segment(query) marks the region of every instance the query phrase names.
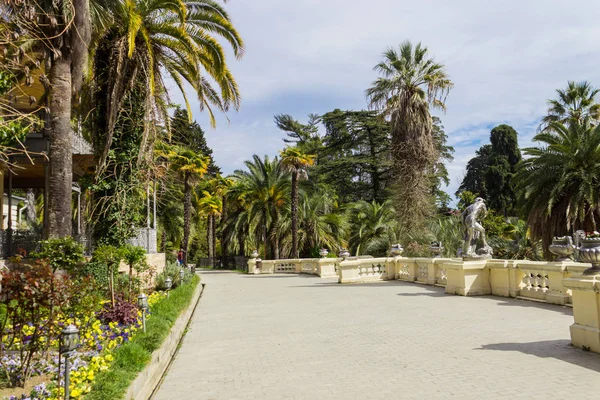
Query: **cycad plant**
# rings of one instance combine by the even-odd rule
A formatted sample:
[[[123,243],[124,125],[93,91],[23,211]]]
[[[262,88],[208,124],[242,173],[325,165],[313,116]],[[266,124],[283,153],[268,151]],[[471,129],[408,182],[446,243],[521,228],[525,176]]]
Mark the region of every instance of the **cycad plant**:
[[[528,216],[528,222],[533,240],[542,239],[546,250],[553,237],[563,235],[571,231],[582,229],[588,231],[597,230],[600,205],[600,127],[593,127],[587,119],[580,123],[573,122],[568,126],[554,122],[550,123],[548,130],[535,136],[534,140],[540,143],[540,146],[524,149],[525,157],[517,175],[518,189],[520,190],[524,213]]]

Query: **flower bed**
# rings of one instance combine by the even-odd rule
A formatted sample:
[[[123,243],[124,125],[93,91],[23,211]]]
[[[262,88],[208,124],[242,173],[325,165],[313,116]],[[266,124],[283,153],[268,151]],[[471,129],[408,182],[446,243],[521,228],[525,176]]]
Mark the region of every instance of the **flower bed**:
[[[67,323],[72,323],[80,329],[80,345],[71,357],[70,388],[70,397],[75,400],[80,399],[90,392],[97,376],[103,372],[108,370],[115,359],[114,353],[124,344],[128,343],[136,337],[142,326],[141,311],[136,311],[137,315],[132,324],[124,324],[113,322],[103,325],[96,315],[82,319],[76,318],[69,319],[59,315],[57,319],[66,321],[57,324],[62,327]],[[26,395],[8,397],[9,400],[39,399],[58,400],[64,397],[64,383],[62,377],[59,382],[56,378],[59,371],[59,358],[57,353],[53,351],[48,359],[40,358],[33,367],[32,376],[42,375],[52,379],[49,383],[43,383],[34,387],[30,393]],[[148,297],[149,309],[148,322],[154,318],[153,311],[156,306],[166,298],[166,292],[155,292]],[[2,365],[18,367],[19,359],[15,354],[3,356]],[[31,334],[32,327],[28,326],[23,328],[24,334]],[[51,348],[56,348],[59,343],[51,343]]]

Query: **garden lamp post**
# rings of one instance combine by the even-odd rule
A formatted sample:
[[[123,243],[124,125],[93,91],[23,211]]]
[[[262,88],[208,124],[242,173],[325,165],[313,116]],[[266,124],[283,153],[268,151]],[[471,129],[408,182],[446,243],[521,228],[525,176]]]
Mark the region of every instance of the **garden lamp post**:
[[[148,306],[148,298],[145,293],[141,293],[138,297],[138,307],[142,310],[142,314],[143,332],[146,333],[146,313]]]
[[[169,297],[169,294],[172,287],[172,279],[169,277],[168,276],[165,280],[165,286],[167,290],[167,297]]]
[[[180,284],[183,284],[184,277],[185,273],[183,268],[182,268],[179,273],[180,279]]]
[[[73,352],[76,348],[79,342],[79,330],[75,325],[70,324],[62,330],[61,335],[61,341],[59,351],[59,353],[65,357],[65,376],[64,383],[65,395],[64,399],[69,400],[70,398],[69,388],[70,384],[70,361],[69,359]]]

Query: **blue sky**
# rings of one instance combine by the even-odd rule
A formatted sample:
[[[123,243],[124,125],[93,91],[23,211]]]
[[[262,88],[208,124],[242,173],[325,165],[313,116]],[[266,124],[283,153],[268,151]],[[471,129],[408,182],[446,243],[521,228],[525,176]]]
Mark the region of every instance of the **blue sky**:
[[[556,89],[564,87],[568,80],[587,80],[600,87],[600,2],[589,0],[531,0],[491,2],[476,0],[422,0],[418,2],[391,0],[373,0],[366,2],[351,0],[230,0],[225,6],[246,43],[246,55],[239,61],[230,56],[229,63],[241,89],[243,101],[240,111],[218,116],[217,129],[210,128],[206,116],[198,111],[197,103],[192,104],[195,119],[205,128],[208,143],[213,148],[216,161],[227,174],[238,168],[254,154],[275,156],[283,146],[282,134],[273,123],[274,114],[287,113],[304,122],[308,113],[320,114],[336,109],[363,109],[367,107],[364,91],[377,76],[372,68],[381,58],[382,53],[388,46],[396,46],[406,39],[426,45],[437,61],[444,64],[455,85],[448,98],[446,114],[440,115],[451,143],[456,148],[455,160],[448,166],[452,182],[446,190],[452,195],[462,180],[466,164],[481,144],[488,143],[490,129],[501,123],[511,124],[518,132],[521,147],[530,145],[537,126],[546,109],[546,100],[553,97]],[[173,91],[174,100],[182,98]]]

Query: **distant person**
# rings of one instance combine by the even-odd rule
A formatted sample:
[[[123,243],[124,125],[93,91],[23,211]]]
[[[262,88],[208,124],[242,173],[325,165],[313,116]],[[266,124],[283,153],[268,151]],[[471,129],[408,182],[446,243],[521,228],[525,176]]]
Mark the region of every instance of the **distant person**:
[[[177,256],[177,260],[179,265],[183,265],[184,261],[184,253],[183,249],[180,249]]]

